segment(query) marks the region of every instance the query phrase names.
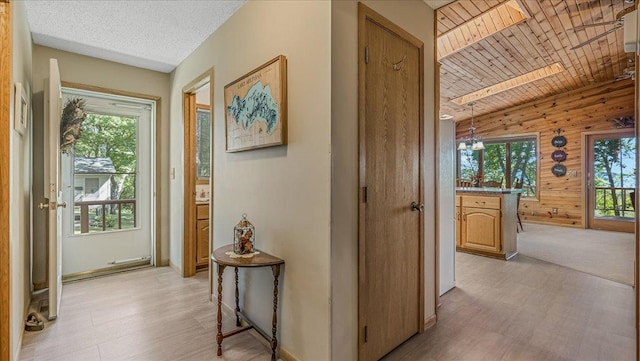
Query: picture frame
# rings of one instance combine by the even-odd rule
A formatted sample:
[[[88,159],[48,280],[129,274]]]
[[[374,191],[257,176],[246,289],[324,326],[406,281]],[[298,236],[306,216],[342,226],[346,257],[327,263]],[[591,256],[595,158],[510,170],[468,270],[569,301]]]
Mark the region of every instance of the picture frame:
[[[279,55],[262,65],[230,83],[224,87],[224,99],[226,152],[236,152],[287,144],[287,58],[283,55]]]
[[[27,100],[26,92],[21,82],[16,82],[15,85],[14,110],[14,129],[20,134],[25,136],[28,126],[28,119],[29,111],[28,113],[29,104]]]

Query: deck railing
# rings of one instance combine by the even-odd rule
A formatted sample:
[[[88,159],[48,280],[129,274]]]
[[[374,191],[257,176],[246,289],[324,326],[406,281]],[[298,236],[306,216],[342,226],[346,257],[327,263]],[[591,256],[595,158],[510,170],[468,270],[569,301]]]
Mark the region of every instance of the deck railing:
[[[633,217],[635,211],[633,208],[630,193],[636,189],[634,188],[606,187],[595,187],[595,202],[594,209],[603,213],[603,215],[607,215],[623,217]],[[612,193],[616,198],[617,204],[614,205],[612,198]],[[626,215],[625,213],[631,213],[630,215]],[[611,212],[614,214],[607,214]]]
[[[74,208],[79,208],[80,210],[79,218],[80,226],[80,233],[90,233],[90,208],[94,208],[96,213],[93,217],[94,221],[97,217],[99,221],[98,223],[102,231],[106,231],[107,228],[114,229],[123,229],[123,213],[122,211],[123,205],[131,204],[131,213],[133,217],[133,227],[137,227],[136,210],[136,199],[128,199],[126,200],[105,200],[83,201],[78,201],[74,202]],[[117,227],[107,225],[107,214],[112,214],[117,212]]]

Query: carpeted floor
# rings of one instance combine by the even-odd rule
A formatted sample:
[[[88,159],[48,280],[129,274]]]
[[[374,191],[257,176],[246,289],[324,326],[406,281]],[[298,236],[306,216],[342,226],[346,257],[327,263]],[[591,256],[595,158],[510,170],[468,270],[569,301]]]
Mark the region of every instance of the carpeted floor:
[[[523,232],[518,233],[518,252],[524,255],[556,264],[621,283],[634,286],[634,255],[635,239],[634,234],[628,233],[581,229],[525,223]]]

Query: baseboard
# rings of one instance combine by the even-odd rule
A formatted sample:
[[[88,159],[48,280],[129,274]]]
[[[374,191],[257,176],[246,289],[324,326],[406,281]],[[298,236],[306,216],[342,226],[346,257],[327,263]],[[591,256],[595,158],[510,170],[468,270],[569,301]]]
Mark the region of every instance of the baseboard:
[[[160,260],[156,266],[159,267],[163,267],[170,266],[170,260],[168,259],[163,259],[165,260]]]
[[[425,331],[432,327],[436,325],[437,320],[437,316],[435,314],[433,315],[432,315],[426,319],[425,318],[424,325],[424,329]]]
[[[278,348],[278,359],[282,361],[301,361],[294,356],[288,351],[279,345]],[[270,341],[264,338],[258,331],[252,329],[248,331],[256,340],[264,345],[270,350],[271,346]],[[221,307],[222,311],[226,316],[235,318],[235,309],[223,302]],[[213,296],[213,301],[217,303],[217,298]]]
[[[87,271],[80,272],[64,275],[62,277],[62,283],[70,283],[83,280],[111,275],[123,272],[133,271],[138,269],[151,267],[151,264],[149,260],[145,260],[143,261],[133,262],[125,264],[118,265]]]
[[[280,359],[284,361],[301,361],[298,359],[285,349],[281,347],[279,349]]]
[[[20,360],[20,356],[22,347],[24,332],[25,334],[24,322],[26,319],[29,312],[30,304],[31,304],[31,300],[30,297],[23,309],[22,326],[20,329],[20,331],[17,344],[17,348],[15,352],[14,359],[16,361]]]
[[[169,266],[177,273],[182,276],[182,272],[174,263],[169,260]]]

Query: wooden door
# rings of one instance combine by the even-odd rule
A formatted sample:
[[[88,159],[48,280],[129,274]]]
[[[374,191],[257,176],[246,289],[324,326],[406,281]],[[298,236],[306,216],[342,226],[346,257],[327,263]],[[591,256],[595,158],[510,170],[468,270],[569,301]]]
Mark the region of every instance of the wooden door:
[[[360,337],[359,360],[377,360],[423,329],[422,262],[422,169],[422,105],[423,51],[421,42],[364,6],[360,4],[360,45],[363,51],[359,71],[360,79],[360,183],[362,188],[360,214],[359,309]]]
[[[10,187],[9,183],[10,165],[10,133],[12,128],[11,123],[11,94],[14,88],[12,84],[12,46],[11,42],[12,16],[11,4],[3,0],[0,0],[0,175],[0,224],[0,361],[9,361],[11,356],[11,341],[10,332],[13,317],[19,317],[23,315],[11,315],[11,304],[10,281],[11,274],[9,233],[10,223]]]
[[[587,140],[587,165],[586,169],[588,228],[634,233],[636,212],[631,199],[631,194],[636,188],[635,179],[636,169],[635,165],[636,159],[636,139],[633,131],[617,131],[612,133],[588,135]]]
[[[57,59],[50,59],[48,84],[45,88],[45,123],[44,132],[45,148],[48,153],[44,162],[44,193],[48,198],[39,207],[48,213],[47,231],[48,243],[48,274],[49,296],[49,313],[48,318],[52,320],[58,318],[62,289],[62,212],[57,208],[66,207],[66,203],[61,202],[62,196],[60,149],[60,123],[62,105],[61,100],[61,83]]]
[[[483,251],[497,253],[501,252],[501,217],[500,210],[494,209],[475,208],[469,207],[463,207],[462,212],[462,225],[461,229],[462,235],[462,247],[469,249],[473,249]]]

